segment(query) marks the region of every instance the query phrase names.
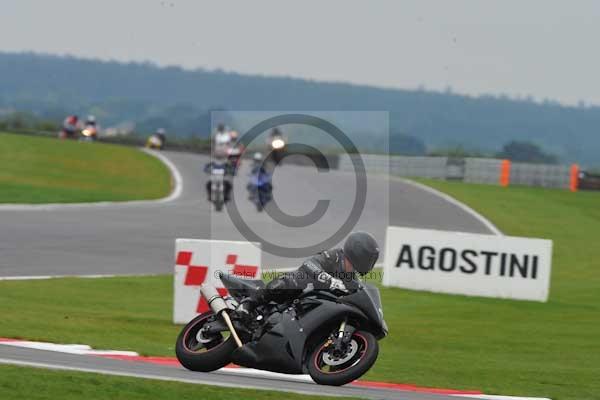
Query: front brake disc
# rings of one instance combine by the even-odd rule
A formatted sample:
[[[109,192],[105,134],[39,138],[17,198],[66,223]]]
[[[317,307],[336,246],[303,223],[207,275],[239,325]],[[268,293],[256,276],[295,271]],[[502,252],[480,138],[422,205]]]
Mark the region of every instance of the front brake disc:
[[[322,357],[325,364],[331,366],[336,366],[341,365],[345,363],[354,357],[358,350],[358,344],[353,338],[346,348],[346,351],[340,356],[333,355],[329,352],[324,353]]]

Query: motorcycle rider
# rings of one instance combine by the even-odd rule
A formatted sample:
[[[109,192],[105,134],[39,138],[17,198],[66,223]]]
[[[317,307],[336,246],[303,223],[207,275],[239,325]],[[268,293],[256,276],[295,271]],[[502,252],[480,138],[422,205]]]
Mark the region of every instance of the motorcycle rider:
[[[222,157],[217,157],[208,163],[204,167],[204,172],[208,174],[212,173],[213,169],[223,169],[225,177],[229,176],[233,176],[233,171],[231,165]],[[230,198],[230,194],[232,187],[232,183],[227,179],[223,180],[224,197],[224,201],[228,202]],[[206,188],[208,201],[212,201],[211,181],[209,179],[205,186]]]
[[[357,279],[356,274],[363,276],[372,270],[379,255],[379,247],[373,236],[366,232],[357,231],[350,234],[344,243],[343,248],[339,248],[323,251],[308,259],[295,271],[286,273],[282,276],[274,279],[263,288],[258,289],[251,297],[241,303],[239,307],[240,311],[247,313],[257,304],[263,304],[273,301],[280,304],[292,300],[301,294],[311,283],[314,289],[328,290],[334,293],[348,293],[357,289],[359,281]]]
[[[244,146],[238,142],[238,134],[234,129],[229,132],[230,139],[229,146],[227,150],[227,155],[228,161],[232,167],[233,175],[236,175],[238,169],[241,161],[241,156],[244,150]]]
[[[256,151],[253,155],[253,164],[251,168],[251,173],[252,175],[257,174],[268,174],[268,172],[265,167],[265,162],[264,162],[262,153]]]
[[[271,194],[272,188],[271,177],[269,173],[265,168],[265,164],[262,153],[256,152],[253,156],[253,164],[251,168],[250,176],[256,178],[250,182],[247,187],[248,190],[251,194],[251,200],[256,194],[257,190],[264,190]],[[264,182],[265,184],[261,185],[260,184]],[[259,189],[257,185],[261,186]]]
[[[271,200],[272,189],[271,175],[265,167],[265,163],[262,155],[259,151],[253,154],[253,163],[250,174],[250,180],[247,185],[247,189],[249,194],[249,199],[257,205],[259,211],[261,211],[267,203]]]
[[[161,148],[165,148],[164,147],[166,143],[166,132],[164,128],[158,128],[156,131],[155,135],[160,139],[161,143]]]
[[[80,127],[79,124],[79,120],[77,115],[69,115],[64,119],[63,123],[63,127],[59,138],[68,139],[74,139],[77,135]]]
[[[96,119],[94,115],[88,115],[86,119],[85,124],[86,127],[90,126],[91,127],[96,127]]]
[[[274,140],[283,138],[283,135],[281,131],[276,127],[272,129],[267,139],[269,144]]]
[[[230,147],[232,142],[232,138],[230,132],[223,123],[219,123],[217,127],[216,131],[213,138],[213,150],[215,155],[222,156],[227,156],[227,152]]]
[[[274,162],[275,165],[279,165],[283,158],[285,153],[285,141],[282,132],[276,127],[272,129],[272,130],[268,136],[267,148],[271,150],[269,157],[270,161]]]

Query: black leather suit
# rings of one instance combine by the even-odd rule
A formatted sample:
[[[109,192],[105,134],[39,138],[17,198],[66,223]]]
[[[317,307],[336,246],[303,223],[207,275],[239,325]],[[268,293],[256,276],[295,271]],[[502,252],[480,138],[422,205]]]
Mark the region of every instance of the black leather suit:
[[[345,272],[344,267],[344,257],[342,249],[333,249],[318,253],[318,254],[304,261],[302,265],[295,271],[286,273],[268,283],[265,289],[261,290],[259,296],[261,301],[274,301],[280,303],[287,301],[296,297],[312,283],[313,289],[335,291],[338,289],[332,288],[332,279],[339,279],[349,291],[356,290],[357,286],[357,281],[354,272]]]

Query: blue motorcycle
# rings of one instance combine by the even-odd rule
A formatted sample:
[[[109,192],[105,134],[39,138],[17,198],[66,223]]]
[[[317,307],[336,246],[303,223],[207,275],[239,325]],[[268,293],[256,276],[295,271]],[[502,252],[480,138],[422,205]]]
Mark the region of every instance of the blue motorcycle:
[[[257,166],[252,169],[250,177],[250,181],[247,186],[249,194],[249,199],[256,205],[257,211],[261,212],[265,206],[272,198],[272,190],[271,175],[261,166]]]

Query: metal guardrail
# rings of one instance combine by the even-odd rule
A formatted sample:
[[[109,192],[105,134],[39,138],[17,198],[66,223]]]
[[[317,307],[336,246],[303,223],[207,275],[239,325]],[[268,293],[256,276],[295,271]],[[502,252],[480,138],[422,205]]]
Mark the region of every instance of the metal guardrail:
[[[600,190],[600,176],[586,174],[579,171],[577,166],[519,163],[512,163],[506,160],[487,158],[463,158],[361,154],[325,155],[327,165],[321,165],[323,158],[307,154],[303,156],[292,156],[284,158],[284,163],[302,165],[314,165],[347,171],[354,171],[352,157],[361,157],[368,173],[390,174],[406,177],[415,177],[448,180],[456,180],[471,183],[498,185],[518,185],[577,190],[578,188],[586,190]],[[194,143],[182,141],[167,141],[166,149],[179,151],[210,154],[210,144],[202,142]],[[101,137],[99,141],[124,145],[142,146],[145,142],[144,137],[134,136],[126,139]],[[46,132],[21,131],[20,134],[52,136],[56,133]]]
[[[373,154],[362,154],[361,157],[368,173],[380,173],[410,177],[416,177],[449,180],[457,180],[472,183],[500,185],[504,186],[513,185],[536,186],[540,187],[576,190],[579,173],[576,165],[571,166],[521,163],[512,163],[507,160],[484,158],[419,157],[378,155]],[[352,158],[359,155],[340,155],[339,170],[353,171]]]

